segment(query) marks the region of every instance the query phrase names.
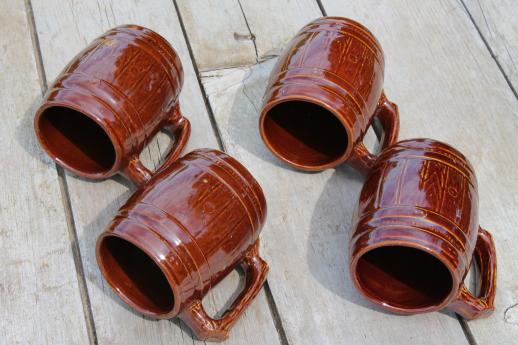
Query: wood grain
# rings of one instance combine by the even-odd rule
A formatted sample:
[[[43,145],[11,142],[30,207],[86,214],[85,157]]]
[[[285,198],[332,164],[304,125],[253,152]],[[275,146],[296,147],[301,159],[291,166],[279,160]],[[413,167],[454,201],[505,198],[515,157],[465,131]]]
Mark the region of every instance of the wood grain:
[[[0,159],[3,164],[0,174],[0,263],[0,344],[88,344],[88,337],[81,299],[60,188],[55,166],[39,148],[33,130],[32,122],[35,105],[42,99],[29,23],[24,2],[15,0],[0,2],[0,90],[0,103],[2,107],[2,124],[0,128]]]
[[[279,54],[282,47],[305,23],[320,15],[317,3],[313,0],[279,1],[231,0],[176,0],[182,17],[198,68],[201,71],[247,65],[262,61]]]
[[[253,39],[241,10],[240,4],[235,0],[176,0],[192,48],[195,53],[196,62],[199,70],[205,70],[229,66],[238,66],[256,62],[256,57]],[[203,54],[196,54],[198,52],[203,52]]]
[[[500,0],[496,1],[484,0],[463,0],[464,3],[475,24],[489,46],[495,58],[498,62],[515,90],[515,97],[518,88],[518,6],[515,0]]]
[[[68,61],[93,39],[111,27],[131,23],[146,26],[164,36],[178,52],[182,60],[185,73],[185,81],[180,98],[182,110],[192,123],[192,134],[186,152],[195,147],[217,147],[217,141],[214,135],[178,20],[173,3],[166,0],[149,2],[133,1],[121,2],[111,1],[65,2],[54,1],[34,1],[33,5],[46,75],[49,81],[53,80]],[[160,321],[148,320],[128,309],[113,293],[101,276],[95,260],[95,242],[98,235],[105,227],[118,208],[129,196],[134,189],[120,177],[100,182],[94,182],[67,175],[67,179],[75,224],[77,230],[98,339],[100,344],[189,344],[193,342],[190,332],[176,320],[170,321]],[[278,338],[264,293],[262,291],[231,332],[228,344],[247,344],[252,337],[257,344],[278,344]],[[211,311],[221,310],[239,285],[238,273],[234,273],[222,282],[204,302]],[[149,166],[156,166],[169,143],[167,136],[162,136],[150,144],[143,155]]]
[[[322,15],[315,0],[270,1],[240,0],[244,14],[251,31],[255,38],[257,54],[259,61],[279,55],[282,51],[283,46],[297,33],[304,24]]]
[[[478,344],[514,344],[518,336],[518,326],[512,321],[518,299],[518,281],[516,271],[517,256],[515,247],[518,240],[516,229],[518,214],[518,149],[516,143],[516,134],[518,130],[518,103],[499,69],[460,3],[454,0],[409,2],[405,1],[394,1],[389,4],[381,4],[374,0],[364,2],[324,0],[323,4],[330,15],[346,15],[361,21],[371,28],[380,41],[386,53],[386,88],[388,96],[400,106],[401,126],[401,139],[416,137],[430,137],[447,142],[464,153],[473,164],[478,178],[480,224],[493,234],[497,250],[498,264],[497,296],[495,302],[496,310],[491,317],[466,323]]]

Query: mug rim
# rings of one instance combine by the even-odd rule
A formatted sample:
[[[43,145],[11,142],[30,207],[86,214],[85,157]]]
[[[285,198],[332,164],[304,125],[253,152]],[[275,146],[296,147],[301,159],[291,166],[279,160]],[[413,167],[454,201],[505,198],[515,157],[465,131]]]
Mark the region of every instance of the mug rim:
[[[79,176],[94,179],[101,179],[110,177],[119,172],[122,161],[122,149],[116,136],[113,135],[113,131],[109,124],[105,123],[97,116],[89,111],[77,106],[74,103],[61,101],[45,101],[43,105],[38,108],[34,120],[34,128],[39,142],[42,147],[53,160],[61,166]],[[87,117],[98,125],[108,137],[114,149],[115,157],[113,164],[108,170],[100,172],[91,173],[75,168],[56,155],[49,146],[40,128],[43,113],[47,110],[54,107],[59,107],[71,109]]]
[[[351,155],[353,148],[352,132],[347,123],[336,111],[325,102],[311,97],[300,94],[301,95],[293,95],[283,96],[282,98],[271,100],[263,106],[260,116],[259,123],[260,134],[263,141],[271,152],[278,158],[288,164],[302,170],[309,171],[321,171],[338,166],[346,161]],[[283,103],[291,102],[294,101],[300,101],[314,104],[323,108],[339,120],[347,134],[347,148],[338,158],[328,163],[317,165],[306,165],[298,163],[286,158],[277,151],[272,144],[265,132],[264,124],[268,113],[273,107]]]
[[[437,311],[443,309],[453,302],[459,292],[460,286],[460,281],[455,273],[455,269],[450,263],[439,256],[433,249],[421,244],[415,243],[409,241],[395,240],[391,240],[366,246],[353,255],[352,259],[349,266],[349,273],[354,285],[359,292],[368,300],[384,309],[398,314],[409,315],[425,313]],[[416,249],[432,256],[440,262],[446,267],[452,279],[452,287],[450,291],[442,300],[440,304],[425,307],[409,308],[398,307],[387,301],[372,294],[367,293],[365,289],[359,282],[357,266],[360,258],[370,251],[383,247],[404,247]]]
[[[180,292],[177,284],[174,280],[172,276],[165,271],[160,264],[160,259],[151,251],[130,236],[114,232],[103,232],[99,237],[96,244],[96,259],[102,275],[115,293],[123,302],[139,312],[152,317],[160,319],[169,319],[178,315],[180,311],[180,307],[182,303],[180,296]],[[107,274],[107,270],[100,254],[100,250],[101,244],[105,238],[114,237],[128,242],[136,247],[148,256],[160,270],[167,280],[173,294],[174,299],[172,309],[166,313],[162,313],[152,312],[139,306],[131,299],[127,297],[125,293],[121,292],[119,288],[114,285],[111,275]],[[139,236],[147,236],[149,232],[144,232],[143,234],[139,234]]]

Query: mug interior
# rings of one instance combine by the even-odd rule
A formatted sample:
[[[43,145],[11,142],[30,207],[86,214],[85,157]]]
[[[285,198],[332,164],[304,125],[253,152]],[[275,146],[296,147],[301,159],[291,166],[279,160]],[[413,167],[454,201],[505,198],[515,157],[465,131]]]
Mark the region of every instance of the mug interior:
[[[169,313],[173,309],[175,301],[174,293],[165,275],[155,261],[151,258],[142,250],[133,244],[121,238],[114,236],[106,236],[101,241],[98,252],[99,264],[103,269],[103,273],[110,284],[120,296],[141,311],[150,314],[161,315]]]
[[[267,111],[264,117],[262,126],[264,138],[271,146],[276,153],[288,161],[300,166],[317,167],[332,163],[341,158],[348,149],[348,134],[342,123],[333,113],[321,106],[307,101],[295,100],[290,100],[275,105]]]
[[[358,260],[356,269],[357,281],[363,292],[378,303],[407,310],[428,308],[440,306],[453,290],[453,280],[450,272],[444,263],[434,256],[422,250],[410,247],[400,246],[386,246],[373,249],[363,254]]]
[[[86,115],[71,108],[59,106],[51,106],[43,111],[39,118],[37,125],[39,130],[39,134],[45,147],[52,156],[69,167],[85,174],[100,174],[108,172],[115,165],[116,155],[114,146],[110,138],[103,128],[96,122]]]

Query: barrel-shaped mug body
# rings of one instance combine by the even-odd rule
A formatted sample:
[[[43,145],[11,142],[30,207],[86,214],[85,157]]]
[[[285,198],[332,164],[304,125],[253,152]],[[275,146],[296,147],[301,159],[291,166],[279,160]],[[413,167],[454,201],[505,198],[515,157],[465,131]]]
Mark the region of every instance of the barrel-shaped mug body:
[[[166,277],[173,292],[175,303],[167,312],[151,313],[141,306],[135,305],[134,301],[125,300],[141,311],[160,317],[168,318],[175,315],[186,305],[194,299],[201,300],[206,293],[240,263],[244,255],[257,241],[266,216],[266,203],[261,187],[248,171],[236,160],[222,152],[208,149],[193,151],[172,164],[161,168],[144,187],[138,190],[120,210],[101,238],[108,236],[116,236],[130,242],[148,255],[160,268]],[[104,275],[116,290],[118,282],[110,278],[112,271]],[[101,267],[110,269],[105,259]],[[131,284],[137,285],[135,278]]]
[[[446,305],[456,297],[471,264],[478,233],[478,195],[476,178],[472,167],[464,155],[449,145],[431,139],[416,139],[401,141],[382,152],[363,187],[354,221],[354,229],[350,243],[351,273],[353,280],[361,291],[379,302],[385,298],[392,301],[394,309],[401,311],[420,312],[435,310]]]
[[[264,99],[265,104],[282,97],[286,94],[292,95],[298,94],[302,98],[317,99],[328,107],[334,109],[339,112],[341,117],[353,128],[353,142],[362,136],[370,124],[373,115],[382,92],[384,73],[384,59],[383,52],[379,43],[369,30],[359,23],[349,19],[337,17],[325,17],[316,20],[303,27],[291,41],[272,72]]]
[[[259,124],[261,136],[267,147],[279,158],[300,169],[315,171],[334,167],[346,161],[353,153],[354,146],[359,143],[372,123],[379,106],[384,100],[383,88],[384,68],[384,57],[380,44],[369,30],[359,23],[346,18],[336,17],[322,17],[311,22],[301,29],[289,43],[273,69],[264,95]]]
[[[111,176],[127,164],[127,160],[140,153],[143,148],[166,123],[178,102],[178,96],[183,83],[183,69],[178,55],[167,41],[158,34],[149,29],[135,25],[125,25],[111,29],[93,41],[68,64],[49,88],[35,118],[35,129],[44,149],[60,164],[83,176],[97,178]]]

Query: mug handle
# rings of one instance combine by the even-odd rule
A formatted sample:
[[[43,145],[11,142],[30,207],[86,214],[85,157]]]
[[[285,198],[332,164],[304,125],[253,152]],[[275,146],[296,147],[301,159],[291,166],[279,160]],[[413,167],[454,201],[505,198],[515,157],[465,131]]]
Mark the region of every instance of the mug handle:
[[[496,253],[494,243],[491,234],[479,226],[478,236],[474,253],[475,259],[480,271],[478,279],[480,284],[480,297],[475,297],[467,288],[464,284],[461,286],[458,297],[450,306],[456,313],[469,320],[490,315],[494,309],[494,301],[496,290]]]
[[[396,104],[389,101],[383,91],[375,111],[373,117],[379,119],[384,132],[380,141],[382,142],[381,150],[397,142],[399,131],[399,116],[398,107]],[[349,161],[355,168],[363,173],[370,171],[376,160],[377,156],[369,152],[362,141],[359,141],[354,147]]]
[[[181,114],[179,103],[177,103],[173,108],[164,128],[169,131],[174,137],[175,141],[161,166],[166,166],[175,161],[183,150],[190,136],[191,127],[188,119]],[[154,173],[147,168],[146,168],[137,155],[131,159],[126,167],[123,171],[122,174],[135,183],[139,187],[148,182]]]
[[[255,244],[250,248],[241,263],[245,270],[245,276],[246,282],[243,290],[220,319],[214,319],[209,316],[204,309],[200,299],[196,300],[183,311],[179,316],[191,329],[198,339],[208,341],[222,341],[228,338],[228,332],[233,325],[259,292],[266,278],[268,270],[268,265],[259,255],[259,239]]]

